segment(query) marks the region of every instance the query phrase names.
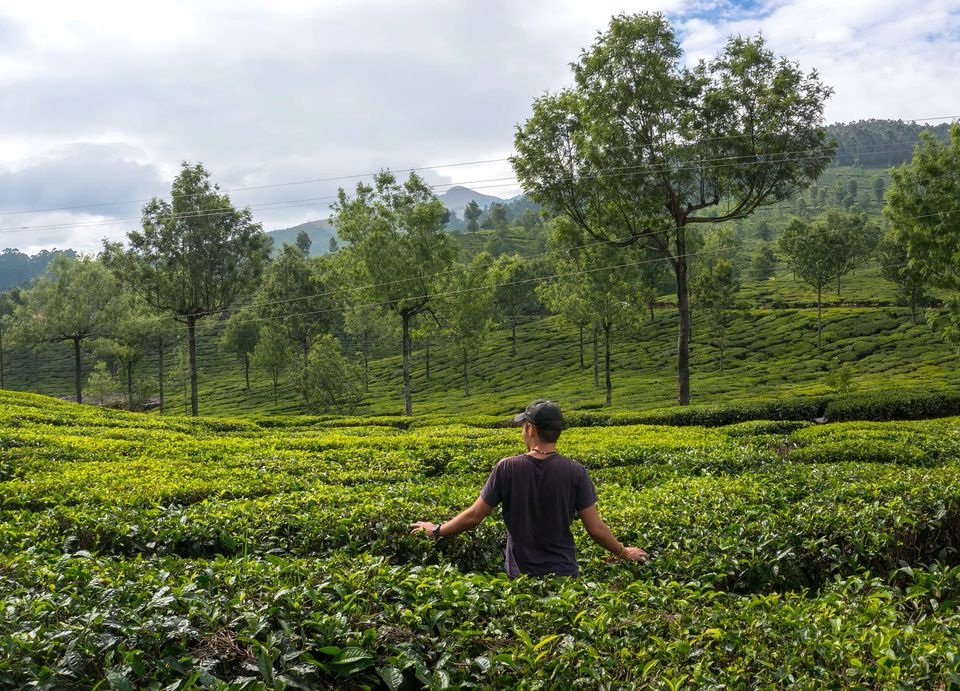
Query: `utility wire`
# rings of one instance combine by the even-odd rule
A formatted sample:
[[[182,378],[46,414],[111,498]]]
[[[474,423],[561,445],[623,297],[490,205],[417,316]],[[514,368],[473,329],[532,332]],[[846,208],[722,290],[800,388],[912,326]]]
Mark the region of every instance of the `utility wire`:
[[[714,169],[780,165],[822,159],[824,156],[810,156],[804,157],[795,155],[816,151],[812,149],[784,153],[782,157],[761,161],[753,160],[753,156],[739,156],[702,159],[684,166],[673,166],[668,163],[652,165],[622,166],[594,169],[591,174],[578,176],[578,180],[627,177],[640,174],[653,175],[664,172],[698,172],[704,168],[704,164],[728,161],[707,167]],[[140,215],[120,218],[39,225],[28,225],[0,230],[0,234],[14,234],[40,230],[76,229],[107,226],[142,220]],[[339,195],[322,196],[269,202],[248,206],[243,210],[272,210],[305,206],[339,200]],[[173,213],[157,216],[157,220],[164,221],[212,217],[234,214],[239,211],[232,206]],[[493,187],[515,186],[520,181],[515,177],[505,177],[429,185],[430,189],[493,182],[504,182]],[[571,181],[574,177],[562,177],[551,182],[555,184]],[[889,149],[883,153],[903,152],[907,149]],[[354,195],[346,195],[347,200],[352,199]]]

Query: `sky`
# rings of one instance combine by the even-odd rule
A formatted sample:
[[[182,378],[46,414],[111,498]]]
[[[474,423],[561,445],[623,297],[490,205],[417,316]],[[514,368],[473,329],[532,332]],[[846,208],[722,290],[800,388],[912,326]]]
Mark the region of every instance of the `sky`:
[[[960,115],[960,0],[689,0],[589,0],[459,1],[443,0],[302,0],[106,1],[0,0],[0,247],[32,252],[65,247],[92,253],[137,227],[142,206],[150,197],[166,195],[182,161],[202,162],[236,206],[249,206],[266,231],[329,216],[328,203],[340,185],[350,191],[362,176],[382,169],[418,169],[439,193],[458,183],[505,199],[520,192],[508,162],[515,128],[528,117],[534,97],[572,84],[569,66],[618,12],[662,11],[671,20],[687,61],[712,58],[731,35],[763,35],[770,49],[812,70],[836,91],[825,107],[827,123],[882,117],[940,123]]]

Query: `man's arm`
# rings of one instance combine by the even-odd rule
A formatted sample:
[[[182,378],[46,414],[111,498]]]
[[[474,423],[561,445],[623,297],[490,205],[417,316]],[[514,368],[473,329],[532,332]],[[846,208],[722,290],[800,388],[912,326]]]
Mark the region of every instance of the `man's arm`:
[[[472,505],[449,521],[442,524],[439,535],[444,536],[456,535],[476,527],[493,511],[494,507],[486,503],[482,498],[478,498]],[[421,521],[410,524],[411,533],[425,532],[431,535],[437,524]]]
[[[649,557],[644,550],[634,547],[626,547],[617,540],[608,527],[600,517],[595,504],[578,511],[579,516],[591,538],[618,558],[632,560],[645,560]]]

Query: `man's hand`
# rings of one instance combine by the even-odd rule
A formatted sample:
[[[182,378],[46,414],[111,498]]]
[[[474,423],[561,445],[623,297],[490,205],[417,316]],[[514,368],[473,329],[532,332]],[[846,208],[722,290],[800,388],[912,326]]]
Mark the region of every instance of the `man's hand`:
[[[436,524],[424,521],[410,523],[411,534],[415,534],[419,532],[424,532],[431,536],[433,531],[436,527]]]
[[[612,563],[621,559],[636,561],[645,561],[649,559],[649,555],[642,549],[635,547],[624,547],[623,551],[621,555],[614,555],[607,557],[606,562],[608,563]]]

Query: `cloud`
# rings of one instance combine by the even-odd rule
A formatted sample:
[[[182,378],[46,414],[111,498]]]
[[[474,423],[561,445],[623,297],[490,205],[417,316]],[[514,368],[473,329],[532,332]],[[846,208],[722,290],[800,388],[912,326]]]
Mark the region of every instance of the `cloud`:
[[[182,160],[203,162],[223,189],[272,185],[367,172],[504,157],[511,151],[514,126],[527,118],[533,97],[571,82],[569,65],[618,11],[660,10],[670,14],[689,59],[713,56],[729,34],[762,32],[773,50],[818,71],[837,90],[827,109],[830,121],[872,117],[923,117],[953,114],[959,78],[952,73],[960,62],[957,0],[913,3],[908,14],[894,0],[728,0],[624,2],[620,0],[457,3],[423,0],[401,3],[373,0],[310,2],[306,0],[132,3],[116,1],[100,3],[9,3],[0,19],[0,81],[1,85],[0,211],[117,201],[165,194]],[[283,227],[326,214],[326,202],[340,184],[352,189],[353,179],[235,191],[231,196],[238,205],[250,205],[267,228]],[[503,163],[473,168],[448,167],[424,173],[434,183],[452,183],[510,176]],[[96,210],[104,218],[132,216],[129,209],[107,207]],[[509,197],[517,188],[484,190]],[[61,247],[67,233],[47,235]]]

